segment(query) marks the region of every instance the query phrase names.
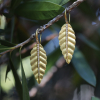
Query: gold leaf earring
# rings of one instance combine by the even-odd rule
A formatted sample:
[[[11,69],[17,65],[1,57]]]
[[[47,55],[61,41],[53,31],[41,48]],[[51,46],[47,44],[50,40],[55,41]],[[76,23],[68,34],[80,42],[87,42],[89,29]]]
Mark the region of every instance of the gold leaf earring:
[[[75,38],[75,33],[70,24],[68,23],[66,15],[66,8],[65,10],[65,20],[66,24],[64,24],[61,28],[60,32],[59,33],[59,42],[60,48],[65,59],[68,64],[71,62],[72,56],[74,52],[75,48],[76,40],[75,42],[76,36]],[[70,22],[70,18],[69,16],[69,20]]]
[[[40,85],[42,78],[43,80],[43,76],[44,74],[46,69],[47,59],[46,53],[43,47],[39,42],[38,37],[38,28],[36,31],[36,43],[31,51],[30,63],[31,63],[33,73],[35,78]],[[41,42],[41,38],[40,36],[40,40]]]

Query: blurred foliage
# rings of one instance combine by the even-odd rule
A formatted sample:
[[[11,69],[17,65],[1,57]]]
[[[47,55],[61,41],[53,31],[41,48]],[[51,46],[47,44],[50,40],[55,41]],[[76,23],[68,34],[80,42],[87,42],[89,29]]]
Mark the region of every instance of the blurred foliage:
[[[9,60],[10,68],[11,68],[15,80],[15,86],[17,90],[21,100],[22,99],[22,93],[24,92],[22,91],[22,86],[18,75],[14,66],[11,57],[10,57],[10,61]],[[11,56],[11,55],[10,55]]]
[[[1,16],[0,14],[0,29],[4,29],[6,24],[6,19],[4,15]]]
[[[28,89],[25,75],[22,62],[21,55],[21,46],[20,48],[20,52],[19,50],[20,54],[20,58],[21,66],[22,80],[22,87],[23,91],[21,92],[20,90],[21,93],[19,94],[23,97],[19,99],[26,100],[30,100]]]
[[[9,57],[9,53],[1,56],[0,59],[0,79],[1,84],[0,89],[1,89],[0,100],[20,100],[34,100],[49,100],[53,98],[53,99],[58,100],[74,100],[73,93],[76,87],[80,91],[79,87],[83,84],[87,84],[91,85],[94,89],[94,91],[95,97],[91,97],[90,96],[91,100],[99,100],[100,96],[100,77],[100,73],[99,75],[100,69],[100,7],[99,9],[100,1],[98,0],[89,0],[82,3],[76,8],[71,11],[71,20],[70,24],[71,24],[76,34],[76,46],[75,50],[71,64],[67,65],[64,59],[61,59],[62,55],[61,51],[59,47],[58,34],[60,30],[62,25],[66,22],[64,18],[60,19],[57,23],[55,23],[50,27],[43,32],[42,35],[42,42],[41,44],[43,45],[47,55],[47,66],[46,71],[44,76],[44,80],[39,86],[37,83],[33,75],[33,73],[31,69],[30,60],[30,52],[33,47],[35,39],[24,46],[23,47],[22,51],[20,51],[20,54],[18,49],[14,50],[11,57]],[[1,21],[0,22],[0,53],[13,48],[16,44],[20,43],[28,39],[31,34],[35,33],[36,29],[42,25],[45,24],[51,19],[63,12],[64,8],[67,7],[75,1],[76,0],[2,0],[5,5],[5,6],[2,10],[2,16],[0,16]],[[56,33],[56,36],[52,35]],[[17,90],[18,93],[16,93],[16,90]],[[14,86],[16,89],[15,91]],[[28,97],[30,96],[31,98]]]
[[[80,40],[82,41],[95,50],[99,51],[100,49],[97,45],[96,47],[96,44],[95,44],[86,38],[84,35],[80,34],[79,36],[78,34],[78,38],[82,39]]]
[[[100,100],[100,99],[96,97],[92,97],[92,99],[90,100]]]
[[[59,46],[57,49],[47,56],[47,66],[45,74],[46,73],[50,70],[51,66],[52,67],[62,54],[61,53]],[[57,56],[52,56],[55,55]]]
[[[93,71],[92,70],[86,61],[84,57],[80,51],[79,51],[77,47],[76,46],[75,50],[72,60],[73,65],[81,77],[85,80],[90,84],[94,86],[96,86],[96,78]]]

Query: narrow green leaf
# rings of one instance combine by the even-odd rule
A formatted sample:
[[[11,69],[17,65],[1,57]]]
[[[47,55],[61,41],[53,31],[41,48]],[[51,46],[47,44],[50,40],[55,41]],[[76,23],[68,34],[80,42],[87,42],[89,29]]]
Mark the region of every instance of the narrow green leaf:
[[[95,45],[97,44],[95,44],[86,38],[84,35],[80,34],[79,36],[78,34],[78,39],[79,37],[82,41],[95,50],[98,50],[99,52],[100,48],[97,46]]]
[[[90,100],[100,100],[100,99],[96,97],[92,97],[92,99]]]
[[[0,46],[0,53],[1,53],[8,50],[15,48],[13,47],[9,47],[1,45]]]
[[[24,3],[19,5],[15,12],[15,14],[16,14],[23,17],[34,20],[43,20],[50,19],[56,16],[61,13],[64,9],[65,8],[61,6],[50,2],[26,2]]]
[[[1,65],[0,67],[0,96],[1,94]]]
[[[12,20],[11,27],[12,25],[11,30],[11,42],[13,42],[13,37],[14,27],[15,21],[15,17],[13,17]]]
[[[23,94],[23,100],[30,100],[29,93],[27,85],[26,79],[23,67],[21,56],[21,47],[19,52],[20,54],[21,69],[22,77],[22,82]]]
[[[71,0],[29,0],[31,1],[35,1],[42,2],[46,2],[46,1],[54,3],[59,5],[63,5],[67,3],[67,2]]]
[[[10,66],[10,65],[9,63],[6,70],[5,81],[6,83],[7,76],[11,69]]]
[[[10,57],[10,61],[9,62],[11,66],[10,65],[14,78],[15,82],[15,86],[20,98],[20,100],[22,100],[22,87],[19,77],[15,68],[12,61],[11,56]]]
[[[90,84],[94,86],[96,86],[96,78],[94,73],[85,59],[83,55],[78,49],[76,46],[75,50],[72,60],[73,66],[74,66],[76,70],[83,79]]]
[[[14,46],[13,42],[12,44],[13,36],[14,26],[15,22],[14,24],[15,20],[15,17],[13,17],[12,19],[12,23],[11,27],[12,25],[11,30],[11,43],[3,40],[4,41],[1,41],[0,40],[0,44],[2,42],[3,45],[4,44],[8,46]],[[11,68],[10,67],[10,62],[7,67],[5,78],[5,82],[6,81],[8,72],[9,72]]]

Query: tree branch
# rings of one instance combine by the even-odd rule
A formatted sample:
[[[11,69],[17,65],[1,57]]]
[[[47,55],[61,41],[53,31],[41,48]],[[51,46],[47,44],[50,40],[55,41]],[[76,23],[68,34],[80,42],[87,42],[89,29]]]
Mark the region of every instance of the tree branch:
[[[40,28],[38,30],[38,34],[42,33],[43,31],[49,27],[54,23],[58,21],[58,20],[64,16],[65,10],[62,12],[62,13],[51,20],[46,24],[42,26],[40,26]],[[4,52],[0,53],[0,55],[2,55],[8,52],[13,51],[13,50],[22,46],[23,46],[29,42],[33,39],[35,38],[35,33],[31,35],[30,38],[29,38],[25,41],[13,47],[13,49],[8,50]],[[76,1],[71,5],[67,8],[64,8],[66,9],[66,13],[70,12],[71,10],[78,6],[78,5],[84,1],[86,0],[78,0]]]

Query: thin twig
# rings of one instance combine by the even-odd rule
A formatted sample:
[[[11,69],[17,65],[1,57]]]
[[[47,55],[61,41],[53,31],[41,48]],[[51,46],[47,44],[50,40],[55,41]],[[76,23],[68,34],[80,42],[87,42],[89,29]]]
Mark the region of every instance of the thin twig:
[[[51,20],[46,24],[42,26],[40,26],[40,28],[38,30],[38,34],[42,33],[43,31],[49,27],[54,23],[56,22],[61,18],[62,18],[65,12],[65,9],[62,13]],[[31,35],[30,38],[29,38],[25,41],[15,46],[14,47],[14,48],[1,53],[0,54],[1,55],[2,55],[8,52],[13,51],[13,50],[22,46],[23,46],[29,42],[33,39],[35,38],[35,33]],[[66,13],[70,12],[70,11],[76,7],[81,3],[86,0],[78,0],[75,2],[67,8],[66,9]]]

